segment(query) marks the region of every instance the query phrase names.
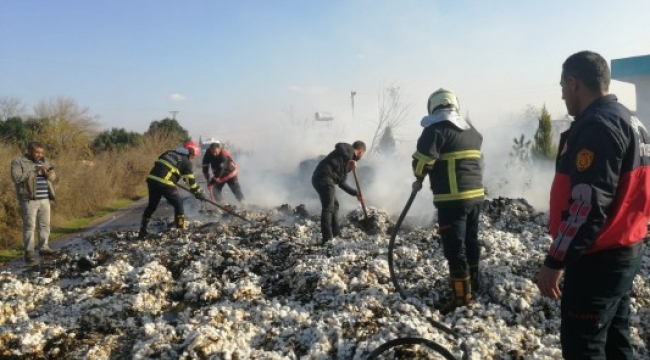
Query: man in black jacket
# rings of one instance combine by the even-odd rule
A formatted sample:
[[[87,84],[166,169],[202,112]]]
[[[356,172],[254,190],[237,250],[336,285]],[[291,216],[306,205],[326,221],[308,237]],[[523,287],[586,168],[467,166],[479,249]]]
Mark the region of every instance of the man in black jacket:
[[[459,306],[468,305],[471,299],[471,290],[478,288],[479,265],[480,249],[478,239],[479,216],[484,197],[484,190],[482,182],[482,135],[473,127],[471,123],[460,115],[458,99],[453,92],[441,88],[430,95],[427,106],[428,115],[421,120],[421,125],[424,129],[417,143],[417,150],[413,155],[413,170],[416,180],[413,184],[413,190],[417,191],[421,190],[423,178],[428,174],[434,197],[434,204],[438,211],[439,232],[442,242],[444,255],[448,263],[453,297],[452,301],[442,306],[441,313],[449,312]]]
[[[550,191],[549,228],[553,241],[538,275],[537,284],[541,294],[554,299],[561,299],[561,320],[560,337],[563,357],[569,359],[634,359],[629,327],[631,294],[633,281],[641,266],[645,246],[643,240],[647,233],[647,226],[650,214],[650,137],[641,121],[628,109],[617,101],[616,95],[609,94],[610,73],[607,61],[598,54],[590,51],[582,51],[567,58],[563,64],[560,84],[567,111],[574,119],[569,129],[561,135],[556,163],[556,174]],[[562,274],[564,278],[563,289],[558,285]]]
[[[220,202],[222,198],[222,189],[227,184],[241,205],[245,205],[245,201],[238,178],[238,167],[227,150],[222,147],[221,143],[216,142],[211,144],[205,153],[202,162],[202,168],[203,174],[208,184],[208,188],[212,197],[213,194],[216,201]],[[212,179],[209,173],[210,169],[212,170]]]
[[[366,145],[361,141],[355,141],[352,145],[345,143],[337,143],[334,150],[327,155],[317,166],[312,176],[312,184],[319,195],[322,206],[321,219],[321,224],[322,242],[323,244],[335,237],[340,235],[340,231],[338,221],[338,216],[339,204],[336,198],[334,185],[337,185],[347,193],[361,201],[362,197],[355,189],[346,184],[347,173],[357,168],[356,162],[362,158],[366,150]]]
[[[152,215],[155,211],[162,197],[164,197],[174,209],[174,218],[176,227],[180,229],[186,229],[183,205],[175,185],[182,179],[187,183],[197,199],[203,199],[203,195],[194,177],[191,160],[194,159],[200,150],[196,143],[189,141],[185,145],[174,150],[167,151],[159,156],[149,174],[146,181],[148,186],[149,198],[148,205],[144,211],[138,238],[144,238],[148,234],[147,227]]]

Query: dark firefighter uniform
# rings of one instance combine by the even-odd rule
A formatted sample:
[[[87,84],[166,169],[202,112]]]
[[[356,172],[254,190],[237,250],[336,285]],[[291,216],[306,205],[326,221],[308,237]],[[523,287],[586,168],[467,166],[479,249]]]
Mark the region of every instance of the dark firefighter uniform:
[[[191,191],[198,197],[200,196],[200,189],[194,178],[192,166],[188,148],[177,148],[179,149],[167,151],[159,156],[149,174],[146,180],[149,194],[149,200],[148,205],[144,211],[142,221],[140,232],[140,237],[144,237],[147,233],[146,228],[162,197],[164,197],[174,209],[174,213],[175,225],[179,228],[184,229],[185,225],[183,204],[180,198],[176,185],[182,178],[189,186]]]
[[[218,155],[213,155],[210,149],[207,149],[202,160],[202,170],[209,187],[211,194],[215,196],[215,200],[219,203],[222,199],[222,189],[227,183],[236,198],[240,203],[245,200],[238,178],[238,170],[236,164],[227,150],[222,148]],[[213,177],[210,179],[209,170],[212,169]]]
[[[340,230],[338,220],[339,203],[335,194],[335,186],[339,187],[351,196],[357,196],[358,192],[346,183],[347,173],[351,170],[347,169],[349,160],[359,160],[356,155],[353,147],[350,143],[336,143],[334,150],[327,155],[324,159],[320,161],[313,173],[312,178],[312,184],[316,191],[318,192],[322,207],[321,216],[321,226],[322,242],[324,243],[330,240],[334,237],[340,235]]]
[[[607,95],[593,102],[573,121],[569,129],[561,135],[556,163],[556,172],[551,191],[549,222],[550,234],[554,239],[544,263],[548,268],[565,269],[561,308],[562,315],[561,340],[564,357],[569,358],[594,358],[594,344],[606,344],[607,358],[632,358],[632,354],[619,349],[632,349],[629,331],[629,306],[632,283],[641,263],[650,212],[650,139],[642,123],[612,95]]]
[[[484,189],[482,183],[482,135],[453,108],[438,110],[422,120],[423,131],[417,143],[417,150],[413,155],[413,170],[416,177],[421,180],[424,176],[429,175],[430,186],[434,196],[434,204],[438,211],[438,224],[445,257],[448,261],[453,297],[452,303],[448,304],[449,310],[456,306],[467,305],[471,297],[471,287],[478,288],[478,281],[480,249],[478,241],[478,229],[479,217],[484,197]]]

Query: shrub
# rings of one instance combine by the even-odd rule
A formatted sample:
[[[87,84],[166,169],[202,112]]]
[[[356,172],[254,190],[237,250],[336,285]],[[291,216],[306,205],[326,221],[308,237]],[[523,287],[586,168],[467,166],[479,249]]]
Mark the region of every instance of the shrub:
[[[145,189],[145,179],[155,160],[163,151],[178,146],[176,139],[171,136],[157,134],[143,137],[136,146],[128,149],[103,152],[90,160],[86,160],[87,154],[83,149],[60,152],[48,150],[45,155],[54,164],[58,179],[55,184],[57,199],[52,205],[51,225],[53,230],[70,220],[95,214],[117,200],[126,198],[136,200]],[[0,248],[5,249],[19,248],[22,243],[22,221],[15,193],[15,187],[10,178],[10,162],[22,153],[19,147],[10,143],[0,143],[0,183],[0,190],[5,195],[0,200],[0,232],[3,236],[0,242]],[[57,154],[51,158],[49,154]]]

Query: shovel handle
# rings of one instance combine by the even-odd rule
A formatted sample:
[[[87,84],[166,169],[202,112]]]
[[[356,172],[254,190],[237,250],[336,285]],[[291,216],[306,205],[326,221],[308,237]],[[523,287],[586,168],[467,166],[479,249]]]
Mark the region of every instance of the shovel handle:
[[[232,215],[237,217],[250,223],[252,223],[252,221],[241,215],[233,211],[228,208],[221,205],[215,202],[205,198],[201,200],[207,202]],[[186,191],[191,193],[192,191],[188,188],[184,186],[177,183],[176,186]]]
[[[361,194],[361,200],[360,200],[365,218],[367,219],[368,217],[367,211],[365,205],[359,183],[356,171],[356,169],[353,169],[353,173],[357,191],[360,196]]]

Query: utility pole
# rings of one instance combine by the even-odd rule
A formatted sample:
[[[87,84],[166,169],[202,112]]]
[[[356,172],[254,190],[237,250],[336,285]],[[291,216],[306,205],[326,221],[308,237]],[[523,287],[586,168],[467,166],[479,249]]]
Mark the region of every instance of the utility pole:
[[[356,96],[356,91],[351,91],[351,105],[353,117],[354,119],[355,113],[354,100],[355,94]]]
[[[170,111],[170,112],[172,115],[172,120],[176,120],[176,115],[180,112],[178,111]]]

